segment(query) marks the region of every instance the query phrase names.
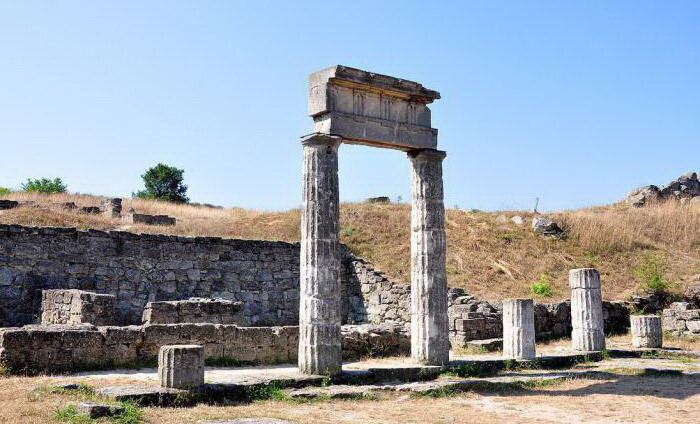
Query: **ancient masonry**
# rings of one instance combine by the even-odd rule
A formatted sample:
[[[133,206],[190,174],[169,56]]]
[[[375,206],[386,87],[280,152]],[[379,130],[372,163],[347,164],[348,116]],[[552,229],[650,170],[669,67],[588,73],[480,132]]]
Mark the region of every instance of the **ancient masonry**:
[[[660,316],[652,315],[632,315],[630,318],[631,323],[632,343],[633,347],[642,348],[658,348],[662,347],[663,341],[663,334],[661,320]]]
[[[700,336],[700,309],[693,309],[688,302],[673,302],[669,308],[663,310],[663,329],[677,336],[684,336],[695,337]]]
[[[534,309],[534,303],[532,299],[508,299],[503,302],[503,357],[511,359],[534,359],[536,355],[535,350],[535,332]]]
[[[569,276],[569,282],[571,290],[572,343],[572,349],[580,351],[599,351],[605,349],[605,340],[600,278],[598,271],[592,268],[570,269]]]
[[[203,347],[199,345],[165,345],[160,348],[158,359],[158,376],[162,387],[180,389],[187,389],[199,386],[204,383],[204,371],[205,360]]]
[[[437,130],[432,128],[428,104],[440,97],[438,93],[413,82],[342,66],[335,66],[310,75],[308,111],[314,122],[314,134],[302,138],[304,154],[303,169],[301,269],[299,366],[302,372],[334,374],[341,370],[338,304],[339,300],[338,207],[337,150],[340,143],[359,144],[407,151],[413,165],[413,197],[411,227],[411,293],[412,357],[422,364],[439,365],[447,362],[449,354],[447,304],[446,297],[444,213],[441,163],[446,153],[437,150]]]

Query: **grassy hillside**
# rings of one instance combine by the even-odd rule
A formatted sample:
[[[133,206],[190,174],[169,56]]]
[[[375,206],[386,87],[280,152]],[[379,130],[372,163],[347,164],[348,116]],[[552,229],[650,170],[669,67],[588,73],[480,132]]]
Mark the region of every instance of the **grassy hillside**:
[[[570,268],[593,266],[602,271],[604,298],[621,299],[635,292],[640,284],[636,274],[645,269],[668,281],[678,290],[682,290],[692,276],[700,273],[700,207],[670,202],[641,208],[632,208],[622,205],[562,212],[551,216],[565,227],[569,236],[564,240],[546,240],[534,235],[529,226],[531,214],[514,212],[492,213],[448,210],[446,224],[448,240],[447,268],[450,287],[463,287],[473,294],[486,299],[531,295],[530,288],[533,282],[544,279],[552,285],[555,300],[568,297],[567,272]],[[0,211],[0,222],[40,226],[69,226],[81,228],[114,229],[136,232],[217,236],[233,238],[298,241],[300,221],[299,209],[282,212],[263,212],[236,208],[221,209],[139,200],[124,199],[124,211],[132,208],[141,213],[170,215],[179,219],[176,227],[155,227],[127,224],[121,220],[64,211],[52,205],[59,202],[72,201],[80,205],[97,205],[100,199],[92,196],[62,195],[45,196],[25,193],[13,193],[5,197],[16,200],[36,202],[36,206]],[[395,279],[407,282],[410,274],[409,255],[409,232],[410,206],[406,204],[342,204],[341,209],[341,241]],[[498,216],[520,215],[526,218],[526,225],[519,226]]]

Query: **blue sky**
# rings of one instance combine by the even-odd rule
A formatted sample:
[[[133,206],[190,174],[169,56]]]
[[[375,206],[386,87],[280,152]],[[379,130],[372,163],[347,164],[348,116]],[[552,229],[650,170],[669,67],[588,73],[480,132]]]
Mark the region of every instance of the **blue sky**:
[[[641,184],[663,184],[689,170],[700,170],[700,1],[577,1],[401,2],[131,1],[4,1],[0,3],[0,186],[18,187],[28,177],[59,176],[76,192],[127,196],[141,187],[140,173],[160,161],[183,168],[192,201],[275,210],[295,207],[300,203],[301,149],[298,137],[311,131],[311,119],[306,116],[307,74],[331,65],[342,64],[416,81],[441,92],[443,98],[432,105],[434,127],[439,128],[439,147],[449,153],[445,165],[446,205],[480,209],[531,208],[537,196],[544,211],[610,203]],[[354,201],[377,195],[409,198],[409,165],[404,153],[356,146],[340,147],[341,200]]]

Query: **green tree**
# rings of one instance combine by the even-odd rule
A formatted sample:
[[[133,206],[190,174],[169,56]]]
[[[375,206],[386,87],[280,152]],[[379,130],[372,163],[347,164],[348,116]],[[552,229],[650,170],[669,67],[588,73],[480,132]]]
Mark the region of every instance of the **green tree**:
[[[62,193],[67,191],[67,185],[59,178],[55,178],[52,180],[48,178],[43,178],[33,179],[29,178],[26,183],[22,184],[22,190],[27,192],[50,193]]]
[[[183,184],[183,178],[184,170],[160,163],[153,167],[147,170],[145,174],[141,175],[146,189],[133,193],[134,197],[145,199],[152,199],[163,200],[181,203],[186,203],[190,199],[186,196],[187,186]]]

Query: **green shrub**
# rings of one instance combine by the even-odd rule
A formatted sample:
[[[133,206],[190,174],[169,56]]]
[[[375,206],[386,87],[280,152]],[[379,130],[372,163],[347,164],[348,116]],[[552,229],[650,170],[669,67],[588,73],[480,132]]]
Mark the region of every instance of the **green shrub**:
[[[3,197],[9,195],[11,192],[11,190],[7,188],[3,187],[0,187],[0,197]]]
[[[27,192],[50,193],[62,193],[67,191],[67,185],[59,178],[55,178],[52,180],[48,178],[39,178],[34,180],[30,178],[26,183],[22,184],[22,190]]]
[[[664,274],[667,268],[665,261],[661,257],[655,256],[649,256],[645,258],[644,262],[635,269],[634,275],[643,291],[652,294],[668,294],[670,283],[664,278]]]
[[[153,167],[147,170],[145,174],[141,175],[145,185],[145,189],[132,194],[136,198],[162,200],[180,203],[187,203],[190,199],[186,196],[187,186],[183,184],[183,178],[184,170],[160,163]]]
[[[531,292],[536,295],[543,297],[549,297],[553,296],[553,289],[549,281],[549,279],[546,273],[541,273],[538,280],[531,285]]]

